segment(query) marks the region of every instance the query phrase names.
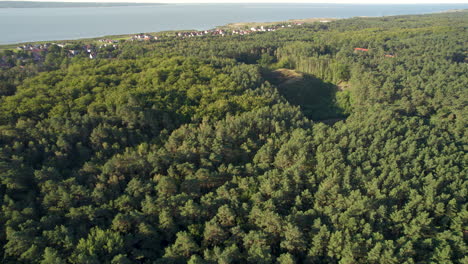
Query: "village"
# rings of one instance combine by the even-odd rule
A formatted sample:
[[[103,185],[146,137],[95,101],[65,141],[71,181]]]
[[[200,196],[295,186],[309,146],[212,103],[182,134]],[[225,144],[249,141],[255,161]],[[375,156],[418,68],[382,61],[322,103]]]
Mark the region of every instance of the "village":
[[[209,36],[215,36],[238,35],[248,35],[253,33],[268,32],[272,32],[282,28],[290,28],[296,26],[301,26],[305,23],[301,22],[293,22],[295,23],[281,24],[280,25],[264,26],[265,25],[251,27],[247,29],[224,29],[220,28],[209,30],[198,31],[178,32],[175,33],[175,37],[184,38],[192,37]],[[137,34],[132,36],[129,40],[132,41],[156,41],[162,38],[160,37],[147,34]]]
[[[103,57],[109,57],[110,52],[118,49],[119,40],[105,39],[101,39],[92,44],[61,43],[24,44],[16,47],[16,52],[10,51],[11,55],[0,57],[0,67],[7,68],[15,66],[15,61],[20,61],[22,65],[30,62],[39,63],[45,61],[46,57],[49,53],[60,53],[70,58],[77,56],[92,59],[96,59],[99,53]]]
[[[162,35],[158,36],[145,33],[132,35],[130,38],[118,40],[107,38],[94,41],[94,44],[79,45],[71,43],[56,43],[34,44],[25,44],[17,47],[16,50],[26,52],[30,55],[29,59],[31,59],[35,62],[39,62],[45,60],[45,56],[51,51],[52,47],[59,47],[66,53],[68,57],[73,57],[77,56],[86,57],[94,60],[103,49],[107,52],[111,50],[115,50],[119,48],[119,43],[123,41],[148,41],[153,42],[169,38],[186,38],[206,36],[225,36],[229,35],[234,36],[239,36],[248,35],[256,33],[269,32],[273,32],[281,29],[302,26],[304,22],[293,22],[274,25],[244,26],[244,29],[236,28],[218,28],[210,30],[196,31],[187,31],[177,32],[170,34]],[[11,66],[6,57],[2,57],[0,60],[0,67],[7,67]],[[361,48],[355,48],[354,53],[365,53],[369,52],[369,49]],[[384,56],[392,58],[396,55],[390,54]],[[26,61],[26,58],[18,57],[19,60]],[[323,23],[330,21],[319,21]]]
[[[107,51],[117,49],[120,42],[125,41],[125,39],[118,40],[107,38],[98,40],[93,44],[79,45],[71,43],[54,43],[32,44],[24,44],[15,48],[19,52],[26,52],[34,62],[39,62],[45,60],[45,56],[55,47],[59,47],[66,53],[68,57],[74,57],[79,55],[91,59],[95,59],[103,48]],[[294,22],[288,23],[265,26],[265,25],[246,27],[243,29],[236,29],[218,28],[209,30],[197,31],[176,32],[173,34],[168,34],[161,36],[157,36],[145,33],[132,35],[127,41],[157,41],[166,38],[185,38],[205,36],[218,36],[237,35],[241,36],[255,33],[268,32],[273,32],[279,29],[286,28],[290,28],[303,25],[303,22]],[[8,58],[0,58],[0,67],[6,67],[13,66],[8,62]],[[25,62],[27,57],[19,57],[16,58]]]

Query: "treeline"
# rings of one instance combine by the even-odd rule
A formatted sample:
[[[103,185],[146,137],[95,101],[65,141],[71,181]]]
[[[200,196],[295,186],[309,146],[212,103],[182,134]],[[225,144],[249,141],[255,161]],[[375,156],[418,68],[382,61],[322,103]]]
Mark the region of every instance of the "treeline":
[[[255,35],[172,39],[152,43],[136,42],[122,44],[112,55],[92,60],[82,57],[69,58],[58,48],[41,64],[6,51],[0,55],[10,63],[0,71],[0,250],[2,263],[78,264],[177,263],[463,263],[467,261],[467,219],[466,90],[468,86],[466,56],[466,12],[432,15],[347,19]],[[285,68],[300,74],[281,80],[274,75]]]

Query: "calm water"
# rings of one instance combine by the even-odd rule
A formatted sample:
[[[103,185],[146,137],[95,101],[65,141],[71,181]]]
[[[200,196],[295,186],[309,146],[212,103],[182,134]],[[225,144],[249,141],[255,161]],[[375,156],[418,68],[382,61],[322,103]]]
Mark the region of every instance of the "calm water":
[[[72,8],[10,8],[0,9],[0,44],[5,44],[32,41],[74,39],[108,35],[171,30],[196,29],[208,29],[234,22],[257,22],[280,21],[291,19],[322,17],[345,18],[357,16],[381,16],[407,14],[418,14],[436,12],[452,9],[468,9],[468,4],[426,5],[365,5],[321,4],[200,4],[178,4],[176,5],[154,6],[143,7],[139,6],[126,7]]]

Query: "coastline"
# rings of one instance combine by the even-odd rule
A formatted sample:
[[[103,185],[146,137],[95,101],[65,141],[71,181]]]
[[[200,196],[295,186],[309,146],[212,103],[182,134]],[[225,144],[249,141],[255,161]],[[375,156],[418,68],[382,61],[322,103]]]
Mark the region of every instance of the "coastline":
[[[177,32],[189,32],[194,31],[194,32],[219,29],[229,30],[256,27],[277,25],[283,23],[300,23],[304,24],[323,23],[327,23],[342,20],[361,18],[369,18],[392,17],[390,16],[355,16],[347,18],[317,17],[298,19],[291,19],[283,21],[261,22],[239,22],[231,23],[209,29],[190,29],[168,30],[152,32],[138,32],[110,35],[100,35],[88,37],[83,37],[63,39],[28,41],[3,44],[0,44],[0,50],[5,50],[14,49],[18,46],[22,45],[35,44],[58,43],[58,42],[67,44],[79,41],[84,42],[88,42],[97,41],[101,39],[107,39],[120,41],[123,40],[128,40],[133,35],[142,33],[159,36],[168,36],[177,34]],[[455,13],[468,12],[468,9],[452,9],[438,12],[421,14],[406,14],[409,15],[427,15],[434,14]],[[402,15],[394,15],[398,17]]]
[[[233,30],[255,27],[269,26],[281,24],[304,24],[323,23],[327,23],[339,20],[348,19],[352,18],[306,18],[304,19],[292,19],[285,21],[263,22],[244,22],[232,23],[205,30],[188,29],[172,30],[152,32],[143,32],[113,35],[108,35],[91,37],[71,39],[55,40],[48,40],[32,41],[22,42],[7,44],[0,44],[0,50],[14,49],[18,46],[31,44],[62,43],[67,44],[75,42],[88,42],[97,41],[101,39],[107,39],[120,41],[130,39],[133,35],[140,34],[145,34],[168,37],[169,36],[173,36],[177,34],[177,32],[201,32],[209,30],[218,30],[216,29]]]
[[[221,5],[211,4],[172,4],[163,6],[141,7],[79,8],[20,8],[0,9],[0,45],[6,45],[47,41],[61,41],[98,38],[103,36],[128,35],[135,33],[157,32],[175,30],[191,29],[196,30],[208,30],[220,26],[242,23],[253,22],[259,25],[279,21],[321,18],[345,19],[362,16],[375,17],[401,15],[430,14],[458,9],[467,9],[468,5],[455,4],[439,5],[413,5],[409,6],[399,5],[357,5],[299,4],[295,5],[255,4],[225,4]]]

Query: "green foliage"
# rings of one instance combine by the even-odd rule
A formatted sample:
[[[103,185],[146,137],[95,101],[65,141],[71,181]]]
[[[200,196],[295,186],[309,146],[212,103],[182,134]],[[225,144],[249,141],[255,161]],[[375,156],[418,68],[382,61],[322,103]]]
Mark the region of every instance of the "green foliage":
[[[466,263],[467,187],[466,89],[468,85],[466,58],[466,12],[433,15],[349,19],[245,36],[207,37],[184,39],[168,38],[158,42],[128,42],[94,60],[76,57],[71,59],[56,46],[42,63],[36,63],[26,54],[1,53],[9,65],[0,71],[0,250],[2,263],[207,263]],[[368,48],[369,52],[354,52],[355,47]]]
[[[57,251],[53,249],[48,247],[49,248],[46,248],[43,255],[43,260],[39,263],[44,264],[60,264],[65,262],[59,255]]]

